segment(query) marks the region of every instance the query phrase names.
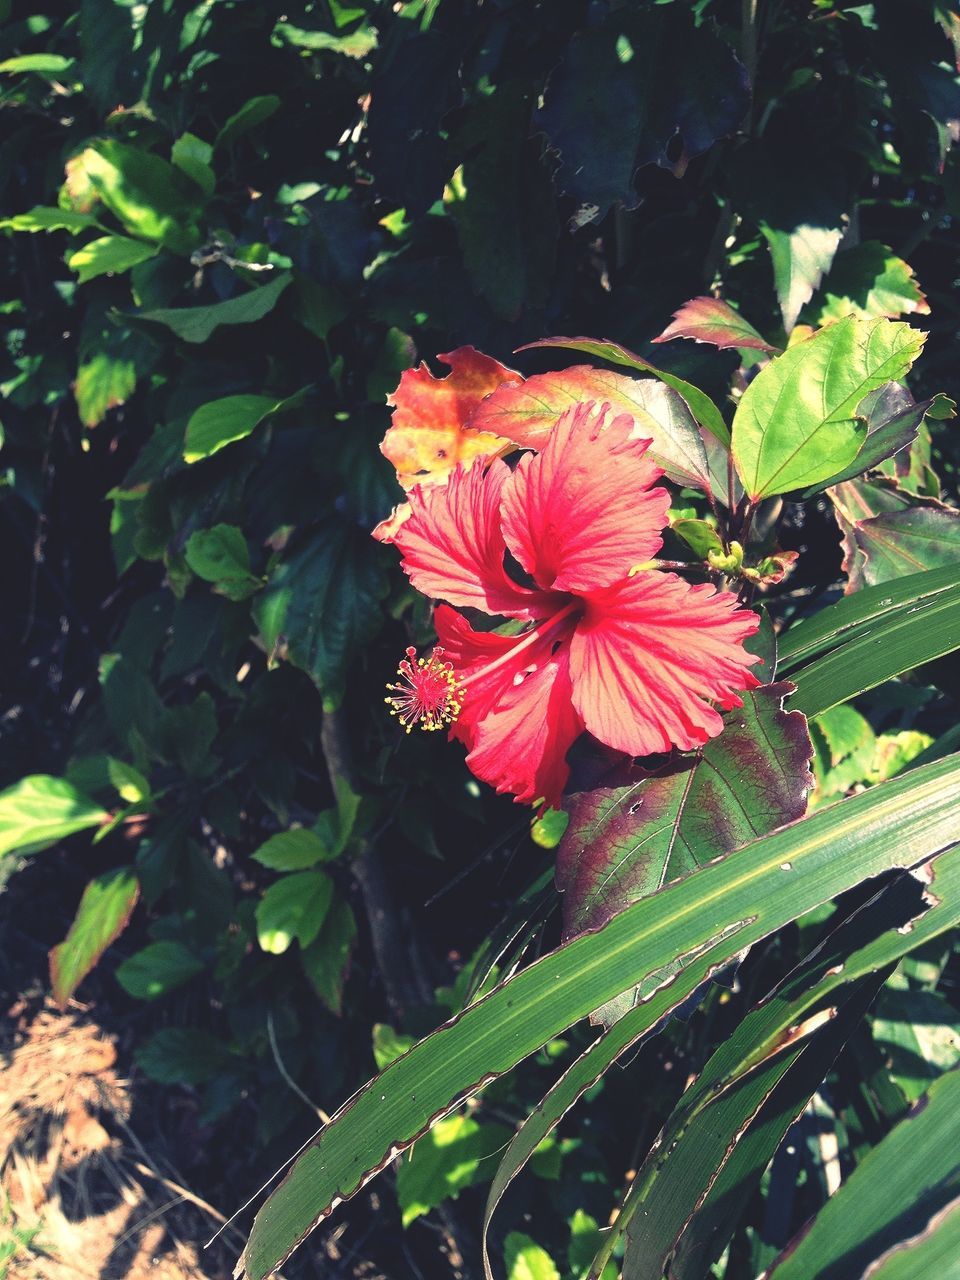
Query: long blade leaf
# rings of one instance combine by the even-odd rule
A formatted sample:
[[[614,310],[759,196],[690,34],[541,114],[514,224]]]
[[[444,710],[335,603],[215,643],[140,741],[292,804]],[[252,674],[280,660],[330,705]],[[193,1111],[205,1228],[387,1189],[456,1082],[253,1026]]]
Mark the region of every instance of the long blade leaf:
[[[669,965],[681,964],[670,980],[678,1000],[696,989],[713,968],[805,912],[871,876],[929,858],[953,842],[960,789],[960,759],[954,755],[837,804],[751,844],[626,910],[597,932],[585,934],[539,960],[423,1040],[355,1095],[299,1157],[257,1216],[237,1271],[252,1280],[263,1280],[338,1203],[356,1192],[428,1127],[457,1104],[609,999]]]

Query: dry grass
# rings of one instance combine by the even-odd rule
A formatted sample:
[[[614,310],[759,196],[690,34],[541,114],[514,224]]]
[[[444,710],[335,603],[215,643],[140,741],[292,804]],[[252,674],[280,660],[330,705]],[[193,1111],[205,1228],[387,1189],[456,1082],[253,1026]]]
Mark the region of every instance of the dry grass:
[[[82,1276],[103,1280],[208,1280],[230,1274],[206,1255],[202,1261],[197,1243],[223,1223],[220,1214],[185,1187],[174,1169],[144,1147],[131,1126],[131,1094],[128,1082],[118,1076],[116,1046],[79,1007],[63,1013],[49,1004],[29,1020],[15,1006],[0,1036],[0,1135],[0,1280],[73,1280]]]

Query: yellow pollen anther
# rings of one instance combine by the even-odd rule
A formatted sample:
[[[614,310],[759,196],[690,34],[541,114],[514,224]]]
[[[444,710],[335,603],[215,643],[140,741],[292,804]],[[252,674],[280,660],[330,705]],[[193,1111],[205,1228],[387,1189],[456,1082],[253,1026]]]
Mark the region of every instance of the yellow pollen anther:
[[[428,658],[417,658],[415,649],[408,646],[405,659],[400,662],[397,673],[401,683],[388,684],[387,689],[392,693],[385,700],[408,734],[417,724],[426,731],[434,731],[454,722],[461,712],[463,703],[463,686],[449,662],[443,661],[443,649],[437,646]]]

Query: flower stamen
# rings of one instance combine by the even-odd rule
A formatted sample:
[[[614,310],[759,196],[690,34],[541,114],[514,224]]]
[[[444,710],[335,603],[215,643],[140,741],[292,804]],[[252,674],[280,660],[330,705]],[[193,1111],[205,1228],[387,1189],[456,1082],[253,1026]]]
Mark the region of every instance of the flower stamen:
[[[436,731],[456,721],[462,709],[463,686],[449,662],[443,660],[444,649],[437,645],[428,658],[417,658],[415,647],[406,648],[406,658],[399,663],[397,673],[401,683],[388,684],[387,688],[392,694],[384,700],[408,734],[416,724],[426,731]]]

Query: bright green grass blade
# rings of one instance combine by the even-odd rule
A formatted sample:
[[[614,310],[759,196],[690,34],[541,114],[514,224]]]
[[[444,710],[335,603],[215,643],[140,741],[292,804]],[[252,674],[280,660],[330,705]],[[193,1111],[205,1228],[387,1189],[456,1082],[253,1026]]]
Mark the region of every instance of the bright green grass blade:
[[[417,1045],[356,1094],[299,1157],[258,1214],[237,1272],[255,1280],[263,1280],[337,1204],[357,1191],[437,1119],[558,1034],[623,991],[671,965],[672,994],[678,1004],[708,976],[710,970],[798,916],[869,877],[931,857],[955,840],[957,806],[960,801],[960,758],[952,756],[832,806],[745,847],[636,904],[595,933],[585,934],[531,965]]]

